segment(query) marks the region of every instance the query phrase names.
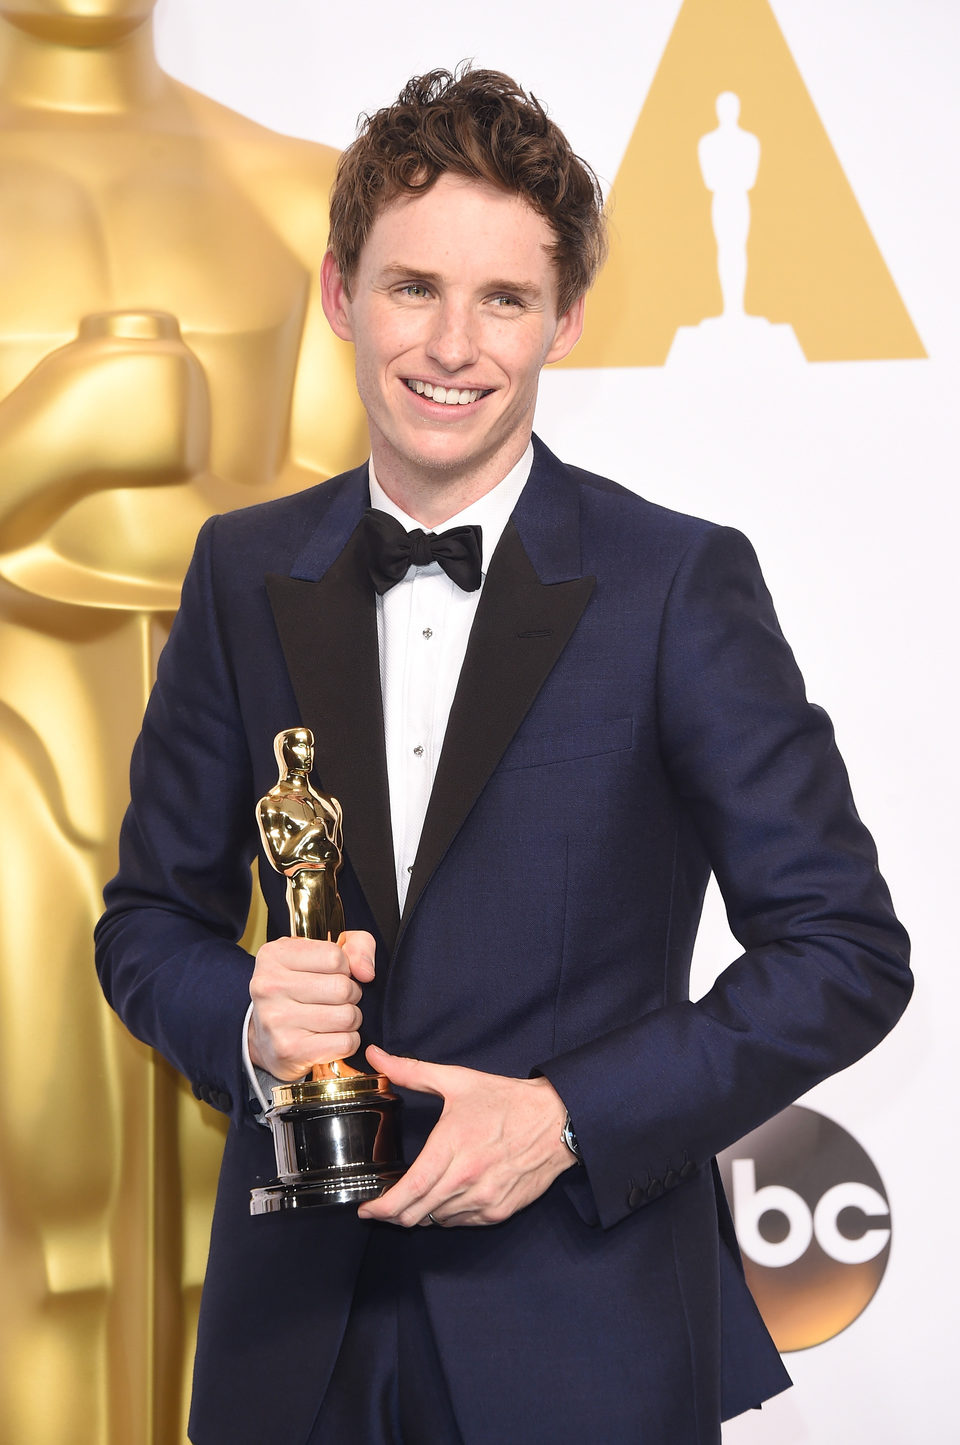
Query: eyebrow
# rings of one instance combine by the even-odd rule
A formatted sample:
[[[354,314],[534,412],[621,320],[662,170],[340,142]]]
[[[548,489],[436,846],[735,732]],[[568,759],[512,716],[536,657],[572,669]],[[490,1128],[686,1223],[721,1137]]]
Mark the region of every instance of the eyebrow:
[[[385,281],[399,281],[422,282],[435,286],[442,284],[443,278],[439,273],[432,272],[413,266],[407,266],[393,262],[385,265],[380,271],[381,279]],[[543,296],[542,288],[533,282],[514,281],[498,279],[484,283],[479,289],[485,293],[497,293],[504,292],[516,295],[522,299],[533,302],[541,301]]]

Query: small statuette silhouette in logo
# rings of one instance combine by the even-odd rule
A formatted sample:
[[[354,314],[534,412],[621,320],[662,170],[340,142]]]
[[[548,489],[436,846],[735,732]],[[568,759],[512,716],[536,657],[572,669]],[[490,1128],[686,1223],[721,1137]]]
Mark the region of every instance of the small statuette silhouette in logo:
[[[757,137],[739,126],[740,100],[734,92],[723,92],[716,98],[718,128],[701,137],[698,146],[698,157],[704,184],[712,194],[711,218],[717,245],[717,264],[723,300],[723,316],[731,320],[745,317],[744,298],[747,274],[747,241],[750,224],[750,192],[755,184],[760,160],[760,143]]]
[[[756,183],[762,149],[758,137],[739,125],[740,100],[737,94],[724,90],[716,99],[717,128],[700,137],[696,151],[703,183],[711,195],[711,220],[716,244],[717,268],[724,310],[719,317],[708,317],[696,327],[679,326],[667,362],[699,356],[726,360],[739,350],[754,356],[761,347],[764,354],[794,361],[803,358],[790,325],[774,325],[761,316],[747,314],[744,303],[748,269],[748,241],[751,219],[750,193]]]

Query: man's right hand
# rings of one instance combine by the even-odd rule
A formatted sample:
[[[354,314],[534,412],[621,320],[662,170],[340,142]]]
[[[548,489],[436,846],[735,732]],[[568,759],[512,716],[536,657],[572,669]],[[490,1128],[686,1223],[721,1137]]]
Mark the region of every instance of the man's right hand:
[[[257,954],[249,991],[253,1002],[248,1033],[250,1061],[279,1079],[289,1081],[301,1078],[313,1065],[350,1057],[360,1049],[361,984],[371,982],[375,975],[375,941],[369,933],[348,930],[336,943],[293,937],[278,938],[262,946]]]

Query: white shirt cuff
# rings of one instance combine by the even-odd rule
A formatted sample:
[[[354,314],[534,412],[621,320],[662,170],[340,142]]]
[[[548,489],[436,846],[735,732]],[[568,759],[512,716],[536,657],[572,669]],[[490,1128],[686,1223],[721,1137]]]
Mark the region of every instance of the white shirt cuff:
[[[251,1097],[257,1099],[262,1107],[256,1116],[258,1121],[267,1127],[263,1114],[273,1106],[266,1092],[277,1080],[265,1070],[260,1069],[252,1063],[249,1051],[249,1027],[253,1006],[252,1000],[243,1021],[241,1049],[243,1065],[252,1093]]]

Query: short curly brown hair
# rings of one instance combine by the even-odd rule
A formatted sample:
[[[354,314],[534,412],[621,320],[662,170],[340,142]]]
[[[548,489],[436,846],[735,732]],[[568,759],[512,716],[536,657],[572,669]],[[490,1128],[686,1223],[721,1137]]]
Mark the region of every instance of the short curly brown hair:
[[[606,235],[601,191],[595,173],[572,150],[566,138],[535,97],[528,95],[507,74],[463,65],[454,73],[441,68],[409,80],[395,103],[361,119],[359,136],[341,155],[330,203],[330,235],[328,244],[348,291],[363,247],[380,212],[400,195],[427,191],[442,174],[450,172],[487,183],[522,197],[548,222],[556,238],[552,250],[558,281],[558,308],[561,316],[589,289],[606,255]]]

